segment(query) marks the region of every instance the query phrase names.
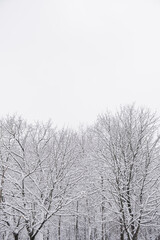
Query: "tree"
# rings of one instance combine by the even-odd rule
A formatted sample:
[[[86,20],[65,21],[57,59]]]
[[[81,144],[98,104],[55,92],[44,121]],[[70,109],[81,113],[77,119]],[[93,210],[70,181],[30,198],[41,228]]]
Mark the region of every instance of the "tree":
[[[107,113],[99,116],[94,126],[81,130],[77,133],[67,129],[58,130],[52,127],[51,123],[43,124],[38,123],[29,124],[21,118],[16,116],[8,117],[0,120],[0,240],[49,240],[53,238],[59,240],[65,239],[70,240],[93,240],[97,239],[102,240],[129,240],[148,239],[154,236],[159,238],[160,214],[160,191],[159,156],[160,152],[159,122],[155,115],[146,109],[135,108],[135,106],[127,106],[122,108],[115,114]]]
[[[2,165],[1,172],[1,210],[3,213],[3,218],[0,223],[5,223],[5,230],[10,233],[11,233],[15,240],[29,237],[30,240],[39,239],[43,238],[43,228],[52,217],[62,209],[72,202],[76,196],[73,197],[71,193],[76,185],[80,177],[80,174],[75,175],[76,160],[78,159],[77,142],[77,136],[72,131],[66,130],[57,131],[52,128],[50,124],[42,125],[38,124],[34,125],[27,125],[27,123],[20,118],[10,117],[3,121],[2,126],[4,134],[2,141],[1,154],[2,152],[1,163],[6,155],[6,163]]]
[[[106,201],[110,206],[111,211],[113,211],[117,217],[116,220],[120,228],[120,239],[124,240],[126,235],[129,240],[137,240],[141,227],[155,220],[156,208],[157,207],[155,194],[157,181],[158,176],[155,175],[156,171],[159,146],[158,122],[154,114],[151,114],[148,110],[142,109],[137,109],[133,106],[126,106],[113,116],[109,114],[106,114],[99,116],[97,123],[94,128],[94,135],[96,147],[95,148],[94,154],[97,160],[100,161],[107,166],[107,171],[106,175],[108,180],[108,193],[106,197]]]

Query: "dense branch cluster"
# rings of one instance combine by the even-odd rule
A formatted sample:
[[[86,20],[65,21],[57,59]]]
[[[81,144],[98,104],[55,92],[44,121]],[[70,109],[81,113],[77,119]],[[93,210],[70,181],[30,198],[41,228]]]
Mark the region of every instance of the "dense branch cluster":
[[[50,122],[46,124],[29,124],[20,117],[10,116],[0,120],[0,240],[125,240],[155,240],[160,238],[160,148],[159,121],[157,117],[148,110],[131,106],[124,106],[115,114],[107,113],[99,116],[95,124],[85,129],[81,129],[77,132],[68,129],[56,130]]]

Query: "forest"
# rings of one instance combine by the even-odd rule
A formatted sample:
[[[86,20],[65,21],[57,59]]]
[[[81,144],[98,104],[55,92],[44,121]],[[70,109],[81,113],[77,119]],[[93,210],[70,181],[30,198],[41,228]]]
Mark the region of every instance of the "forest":
[[[38,122],[30,124],[20,116],[7,116],[0,119],[0,240],[160,240],[160,234],[160,121],[158,116],[147,108],[135,107],[135,105],[127,105],[119,108],[116,113],[108,112],[99,115],[94,123],[90,126],[85,127],[81,126],[78,130],[64,128],[59,129],[50,122],[44,123]]]

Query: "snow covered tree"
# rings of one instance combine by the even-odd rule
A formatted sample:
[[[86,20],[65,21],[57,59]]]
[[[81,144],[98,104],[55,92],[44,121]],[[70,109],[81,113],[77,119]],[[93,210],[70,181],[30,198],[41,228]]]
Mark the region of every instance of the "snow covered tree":
[[[123,108],[115,115],[106,114],[99,116],[97,123],[94,129],[94,138],[96,138],[94,154],[98,161],[102,162],[107,168],[106,176],[108,180],[108,193],[106,197],[106,201],[109,205],[111,210],[115,213],[116,218],[114,223],[119,225],[120,229],[120,239],[124,240],[127,235],[127,240],[137,240],[142,227],[148,224],[152,224],[156,219],[157,201],[156,194],[156,186],[158,177],[156,173],[159,146],[158,123],[155,115],[144,109],[137,109],[133,106],[127,106]]]
[[[80,177],[80,173],[75,172],[76,166],[76,161],[78,157],[76,134],[68,130],[57,131],[51,128],[50,124],[43,125],[37,124],[30,126],[20,118],[10,117],[3,121],[2,125],[4,136],[2,139],[1,154],[1,162],[4,162],[4,157],[6,157],[5,163],[1,167],[1,207],[2,215],[1,224],[5,225],[5,229],[15,240],[20,239],[25,239],[29,238],[31,240],[43,238],[43,228],[52,217],[58,212],[64,208],[73,201],[74,197],[72,193]]]
[[[95,125],[85,129],[81,128],[77,133],[67,129],[58,130],[52,127],[50,122],[46,124],[41,123],[29,124],[20,117],[14,116],[1,119],[0,124],[0,239],[5,240],[76,240],[82,239],[87,240],[135,240],[158,239],[160,234],[160,163],[159,159],[160,151],[159,122],[155,115],[146,109],[138,108],[134,106],[124,106],[115,114],[107,113],[99,116]]]

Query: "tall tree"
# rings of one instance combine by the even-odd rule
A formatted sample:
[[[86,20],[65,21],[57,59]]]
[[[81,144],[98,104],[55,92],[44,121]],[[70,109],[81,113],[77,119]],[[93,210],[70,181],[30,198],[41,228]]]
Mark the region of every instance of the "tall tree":
[[[96,147],[95,156],[97,157],[97,161],[100,161],[107,166],[107,175],[109,187],[108,191],[110,195],[108,199],[111,207],[113,206],[111,210],[115,212],[120,229],[120,239],[124,240],[126,234],[128,239],[129,240],[137,240],[141,227],[153,220],[156,212],[156,198],[154,198],[156,189],[156,181],[154,173],[156,169],[159,145],[159,137],[157,133],[158,129],[158,123],[155,115],[144,109],[137,109],[133,106],[126,106],[113,116],[109,114],[106,114],[99,116],[98,121],[94,129],[96,138]]]

